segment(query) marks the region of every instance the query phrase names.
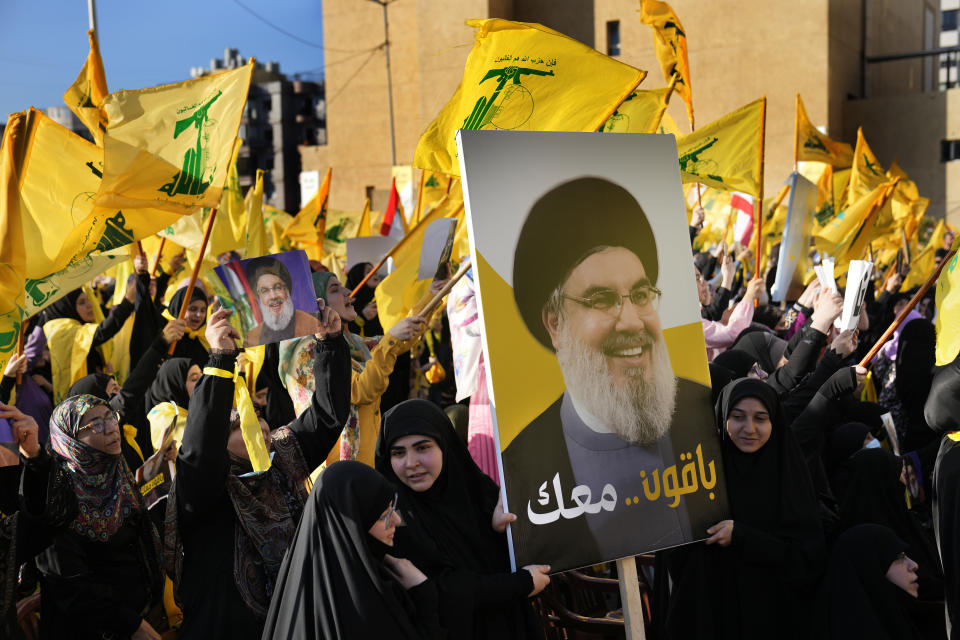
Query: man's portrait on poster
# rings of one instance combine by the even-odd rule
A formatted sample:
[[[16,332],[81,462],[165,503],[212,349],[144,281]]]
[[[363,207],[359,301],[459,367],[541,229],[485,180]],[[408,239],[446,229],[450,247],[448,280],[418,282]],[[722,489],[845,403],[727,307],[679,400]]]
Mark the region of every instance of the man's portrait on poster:
[[[716,500],[717,466],[702,453],[704,406],[709,407],[710,388],[674,374],[658,311],[665,294],[655,235],[640,204],[625,188],[601,177],[580,177],[553,187],[538,199],[528,213],[516,245],[513,272],[514,298],[526,328],[543,347],[555,353],[566,391],[508,444],[502,454],[510,509],[518,514],[516,544],[518,565],[533,558],[567,568],[635,553],[637,548],[660,549],[692,540],[689,503]],[[579,547],[570,548],[571,536],[576,536]]]

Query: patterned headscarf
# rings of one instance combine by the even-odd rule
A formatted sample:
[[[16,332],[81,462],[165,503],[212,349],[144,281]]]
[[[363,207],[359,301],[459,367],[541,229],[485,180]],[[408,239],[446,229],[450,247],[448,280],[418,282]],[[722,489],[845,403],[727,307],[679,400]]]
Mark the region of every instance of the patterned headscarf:
[[[51,418],[50,442],[54,457],[72,481],[79,507],[77,515],[70,525],[70,529],[88,540],[104,542],[110,539],[120,528],[126,518],[143,507],[133,477],[122,456],[100,451],[77,439],[83,415],[92,408],[99,406],[109,406],[107,402],[94,396],[85,394],[68,398],[56,407]]]

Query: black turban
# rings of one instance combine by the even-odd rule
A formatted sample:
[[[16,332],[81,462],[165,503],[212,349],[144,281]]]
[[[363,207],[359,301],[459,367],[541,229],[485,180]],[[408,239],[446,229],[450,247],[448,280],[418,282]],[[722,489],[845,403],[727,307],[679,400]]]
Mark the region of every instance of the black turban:
[[[519,311],[528,329],[539,342],[552,351],[552,343],[542,321],[542,311],[552,292],[567,279],[571,271],[594,249],[601,246],[622,247],[632,251],[642,261],[647,278],[655,285],[658,274],[658,258],[654,235],[643,210],[634,197],[622,187],[602,178],[582,177],[560,184],[539,198],[531,209],[521,230],[515,251],[513,274],[513,293]]]

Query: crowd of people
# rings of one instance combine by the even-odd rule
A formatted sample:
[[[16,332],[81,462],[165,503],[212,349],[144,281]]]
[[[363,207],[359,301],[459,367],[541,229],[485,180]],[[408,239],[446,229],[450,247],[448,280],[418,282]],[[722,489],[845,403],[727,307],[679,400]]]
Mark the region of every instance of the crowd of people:
[[[422,313],[446,282],[437,280],[404,320],[385,328],[376,313],[376,274],[355,290],[373,265],[356,265],[343,282],[316,262],[313,283],[320,310],[318,333],[265,346],[260,366],[253,368],[226,310],[201,282],[166,292],[184,263],[178,255],[154,278],[140,255],[120,303],[109,308],[111,283],[100,280],[61,298],[30,319],[23,351],[10,358],[0,382],[0,420],[7,422],[15,446],[0,448],[0,636],[14,638],[360,638],[543,639],[551,627],[538,595],[551,584],[548,563],[511,569],[506,527],[516,517],[504,510],[492,442],[483,363],[466,398],[454,379],[456,340],[481,338],[462,329],[461,307],[472,296],[471,273],[459,282],[446,309]],[[956,554],[960,492],[955,488],[960,422],[960,361],[934,368],[936,310],[932,289],[865,368],[857,365],[908,301],[901,271],[879,269],[855,330],[837,332],[844,296],[813,281],[793,301],[771,303],[776,251],[764,274],[753,274],[750,250],[719,244],[693,255],[730,516],[709,529],[707,540],[659,552],[641,573],[652,593],[648,638],[948,638],[960,613],[960,567]],[[262,438],[271,462],[265,471],[251,459],[251,438]],[[110,363],[124,349],[128,368],[118,379]],[[612,565],[592,568],[597,575],[614,576]],[[691,239],[703,218],[695,211]]]

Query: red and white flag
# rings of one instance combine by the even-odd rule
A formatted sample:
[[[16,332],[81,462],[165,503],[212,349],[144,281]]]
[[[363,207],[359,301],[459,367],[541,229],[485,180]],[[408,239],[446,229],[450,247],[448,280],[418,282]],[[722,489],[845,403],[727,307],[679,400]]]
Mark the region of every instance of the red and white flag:
[[[396,179],[394,177],[388,203],[382,221],[380,228],[380,235],[394,237],[398,239],[403,238],[406,232],[405,218],[403,208],[396,185]]]

